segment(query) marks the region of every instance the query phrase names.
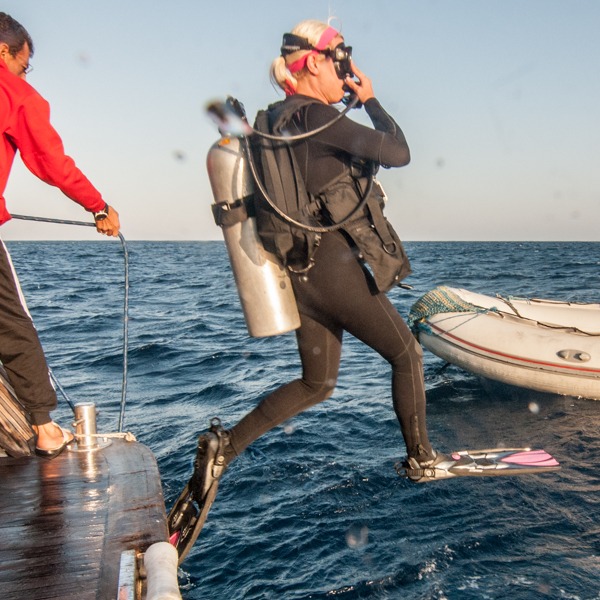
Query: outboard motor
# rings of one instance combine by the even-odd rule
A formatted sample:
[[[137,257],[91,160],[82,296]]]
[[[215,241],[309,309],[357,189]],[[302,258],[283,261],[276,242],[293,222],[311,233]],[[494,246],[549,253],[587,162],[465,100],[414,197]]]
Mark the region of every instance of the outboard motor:
[[[276,256],[265,250],[258,235],[252,202],[255,189],[252,175],[242,140],[238,137],[224,135],[210,148],[207,158],[207,169],[214,198],[213,211],[216,223],[222,228],[223,234],[249,334],[254,337],[263,337],[277,335],[297,329],[300,325],[300,319],[289,275]]]

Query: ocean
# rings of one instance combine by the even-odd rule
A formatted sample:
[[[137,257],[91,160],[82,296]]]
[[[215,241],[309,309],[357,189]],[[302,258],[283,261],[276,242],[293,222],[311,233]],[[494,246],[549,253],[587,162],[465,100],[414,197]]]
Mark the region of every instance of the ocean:
[[[347,335],[338,386],[333,397],[259,439],[227,471],[204,529],[178,575],[185,600],[252,600],[401,599],[405,600],[522,599],[600,600],[600,402],[538,393],[485,382],[425,352],[425,372],[428,394],[428,427],[433,445],[440,450],[525,445],[545,448],[563,464],[560,472],[536,476],[458,479],[417,485],[396,476],[394,464],[405,452],[390,400],[388,365],[375,353]],[[197,437],[216,415],[229,427],[250,410],[262,396],[300,373],[293,333],[261,340],[248,337],[223,242],[129,242],[129,342],[125,428],[153,450],[158,460],[166,503],[169,508],[189,478]],[[123,252],[118,240],[91,242],[8,242],[10,250],[51,368],[72,401],[97,403],[99,431],[117,430],[123,367]],[[405,318],[413,302],[434,286],[445,284],[483,293],[599,302],[600,243],[484,242],[410,242],[405,245],[413,265],[412,290],[395,289],[389,295]],[[54,418],[67,425],[72,413],[61,398]]]

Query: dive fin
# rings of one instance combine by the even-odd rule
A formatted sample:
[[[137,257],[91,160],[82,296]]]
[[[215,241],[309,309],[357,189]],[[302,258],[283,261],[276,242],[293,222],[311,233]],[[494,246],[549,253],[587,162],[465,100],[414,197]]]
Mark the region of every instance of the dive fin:
[[[171,509],[167,519],[169,542],[177,549],[179,558],[178,564],[182,563],[194,544],[202,529],[217,493],[220,478],[225,470],[224,449],[228,441],[228,436],[218,420],[213,418],[209,432],[200,436],[198,442],[198,447],[192,476]]]
[[[426,465],[419,464],[415,459],[411,458],[395,465],[396,470],[399,475],[410,479],[415,482],[425,482],[455,477],[490,476],[538,474],[560,470],[560,465],[554,457],[545,451],[528,448],[495,448],[497,449],[467,450],[453,452],[450,456],[439,454],[431,464]]]

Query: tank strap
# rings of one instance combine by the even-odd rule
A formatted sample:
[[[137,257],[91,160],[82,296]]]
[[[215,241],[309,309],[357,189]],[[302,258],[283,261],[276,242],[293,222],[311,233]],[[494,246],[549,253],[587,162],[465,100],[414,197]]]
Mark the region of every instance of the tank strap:
[[[216,203],[211,206],[216,225],[223,227],[234,225],[238,223],[246,221],[249,217],[253,216],[253,195],[249,195],[230,203],[226,202]]]
[[[405,463],[401,464],[397,462],[395,469],[399,476],[410,479],[413,481],[418,481],[424,479],[430,480],[436,478],[436,472],[441,471],[441,470],[434,468],[414,468],[409,466]]]

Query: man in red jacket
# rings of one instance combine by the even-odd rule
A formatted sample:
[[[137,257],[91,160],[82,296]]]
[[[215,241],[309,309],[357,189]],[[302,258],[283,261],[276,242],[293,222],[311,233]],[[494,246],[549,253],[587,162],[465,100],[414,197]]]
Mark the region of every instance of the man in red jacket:
[[[32,69],[29,62],[34,52],[33,42],[24,27],[7,14],[0,12],[0,125],[2,136],[0,143],[0,225],[11,219],[3,196],[16,152],[19,151],[22,160],[31,172],[45,182],[58,188],[71,199],[93,214],[97,230],[101,234],[117,237],[120,227],[118,213],[104,201],[101,195],[64,151],[61,139],[50,123],[50,106],[26,81],[26,75]],[[36,454],[48,458],[56,457],[74,437],[51,420],[50,413],[56,406],[56,395],[50,381],[43,351],[32,320],[24,303],[16,275],[5,245],[0,240],[0,360],[17,395],[30,416],[34,431],[37,435]]]

